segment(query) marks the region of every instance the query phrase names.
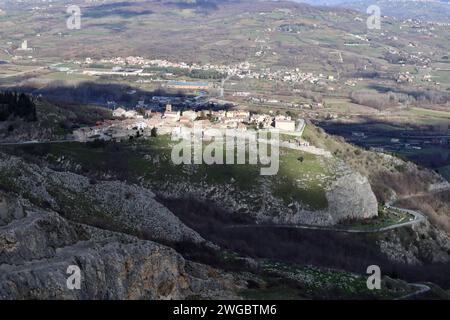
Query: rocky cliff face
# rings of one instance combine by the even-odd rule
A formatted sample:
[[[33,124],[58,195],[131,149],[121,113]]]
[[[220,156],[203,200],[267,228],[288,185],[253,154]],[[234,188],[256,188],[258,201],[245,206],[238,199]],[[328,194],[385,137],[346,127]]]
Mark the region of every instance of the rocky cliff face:
[[[181,299],[195,296],[205,298],[234,298],[237,291],[245,285],[234,276],[207,266],[187,261],[173,250],[154,241],[166,243],[187,241],[197,243],[206,242],[199,234],[185,225],[170,211],[156,200],[150,189],[117,181],[95,181],[78,174],[54,170],[26,162],[19,158],[0,154],[0,224],[0,298],[65,299]],[[264,201],[260,202],[261,195],[243,194],[229,184],[215,189],[205,185],[199,187],[198,192],[209,197],[217,197],[223,201],[229,198],[239,211],[245,208],[251,213],[256,213],[255,218],[261,221],[270,219],[276,222],[285,222],[291,217],[300,217],[295,222],[308,222],[306,214],[299,214],[296,207],[289,207],[290,214],[286,212],[286,204],[272,196],[270,186],[262,183]],[[81,290],[72,290],[67,288],[67,268],[73,264],[81,269]],[[359,188],[367,182],[360,179],[359,187],[347,178],[334,187],[345,185],[346,194],[340,193],[335,197],[346,196],[353,191],[351,184]],[[179,183],[176,190],[182,195],[195,192],[195,187]],[[319,222],[332,223],[332,214],[327,212]],[[322,213],[309,212],[317,217]],[[361,201],[361,206],[367,206],[367,202]]]
[[[278,215],[273,221],[277,223],[302,224],[324,226],[336,225],[347,220],[360,220],[374,217],[378,215],[378,203],[369,183],[367,179],[358,173],[354,172],[340,177],[327,188],[326,195],[328,206],[327,210],[321,210],[313,211],[302,208],[296,204],[291,205],[292,214]]]
[[[427,220],[422,223],[414,226],[410,229],[406,229],[401,232],[390,231],[384,234],[384,237],[377,241],[381,251],[388,256],[390,260],[411,265],[433,264],[446,263],[450,262],[450,237],[443,231],[435,227]]]
[[[205,298],[234,298],[239,282],[231,276],[207,266],[187,261],[174,250],[149,240],[157,240],[164,243],[185,242],[204,243],[204,239],[196,232],[186,226],[166,208],[155,200],[153,193],[147,189],[117,181],[91,181],[87,178],[76,174],[56,171],[27,163],[18,158],[5,156],[0,153],[0,299],[181,299],[193,296]],[[81,290],[70,290],[67,286],[67,268],[73,264],[81,269]]]
[[[166,241],[170,242],[185,241],[200,242],[205,241],[199,234],[186,226],[166,208],[154,199],[155,195],[147,189],[117,181],[92,181],[83,176],[67,172],[59,172],[43,167],[27,163],[17,157],[8,157],[0,154],[0,186],[7,190],[11,190],[30,200],[35,204],[52,210],[59,213],[69,220],[84,223],[114,231],[123,231],[149,239]]]
[[[328,203],[328,208],[323,210],[312,210],[298,201],[288,205],[281,199],[274,196],[270,188],[270,183],[261,178],[258,191],[242,191],[232,184],[210,185],[203,183],[198,185],[185,183],[178,180],[176,184],[169,182],[158,186],[158,190],[163,196],[178,198],[191,195],[195,198],[209,200],[227,208],[231,212],[235,212],[253,217],[257,221],[263,223],[272,222],[282,224],[304,224],[326,226],[334,225],[346,220],[371,218],[378,215],[378,203],[368,180],[359,173],[351,172],[340,177],[327,188],[326,195]]]
[[[77,174],[52,170],[43,166],[32,165],[19,158],[6,156],[0,153],[0,299],[137,299],[236,298],[239,291],[247,286],[247,273],[230,273],[186,260],[178,253],[162,243],[183,242],[205,243],[198,233],[184,225],[173,213],[156,200],[154,194],[147,188],[131,185],[118,181],[94,181]],[[253,214],[257,221],[270,221],[280,223],[301,223],[332,224],[350,218],[368,218],[376,214],[377,204],[367,180],[358,174],[348,173],[335,180],[327,189],[328,210],[310,211],[298,205],[287,205],[271,194],[269,185],[261,184],[263,192],[259,195],[254,193],[243,194],[232,183],[214,187],[205,183],[199,186],[178,183],[176,189],[167,184],[162,190],[180,196],[201,191],[199,198],[206,197],[220,203],[230,202],[232,210],[241,210],[242,214]],[[392,260],[412,264],[449,262],[449,238],[428,225],[406,230],[390,231],[376,239],[381,251]],[[69,266],[77,266],[81,273],[80,289],[70,289],[67,285]],[[251,260],[251,270],[257,269],[258,264]]]
[[[237,281],[231,276],[206,266],[186,261],[172,249],[150,241],[141,240],[135,237],[69,221],[53,211],[40,208],[22,198],[0,192],[0,299],[181,299],[194,296],[206,298],[234,298]],[[67,269],[71,264],[81,269],[80,289],[69,289],[67,285],[68,274]]]
[[[374,217],[378,215],[378,203],[367,178],[364,177],[360,174],[356,172],[342,177],[333,182],[327,193],[327,197],[329,205],[329,209],[328,210],[332,216],[332,220],[337,223],[347,219],[366,219]]]

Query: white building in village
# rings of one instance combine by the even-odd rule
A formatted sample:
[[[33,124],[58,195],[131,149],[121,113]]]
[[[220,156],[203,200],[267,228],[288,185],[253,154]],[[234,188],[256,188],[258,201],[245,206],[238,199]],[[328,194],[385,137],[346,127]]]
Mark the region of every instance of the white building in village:
[[[281,119],[277,119],[279,120],[275,120],[275,128],[280,130],[287,131],[295,131],[296,126],[295,125],[295,121],[291,120]]]
[[[142,130],[147,128],[148,127],[148,123],[144,121],[136,121],[131,123],[127,126],[128,131],[129,130],[135,129],[139,130]]]
[[[113,116],[116,117],[124,117],[124,116],[126,112],[126,110],[122,108],[118,107],[120,108],[115,109],[113,112]]]
[[[165,111],[164,114],[163,118],[167,120],[168,121],[176,122],[180,120],[181,115],[180,111]]]
[[[113,116],[115,117],[119,117],[133,119],[142,119],[143,117],[143,115],[139,114],[137,111],[133,110],[126,110],[122,108],[118,108],[113,111]]]
[[[193,121],[197,118],[197,114],[196,112],[191,110],[187,110],[182,112],[182,116],[187,118],[191,120],[192,121]]]

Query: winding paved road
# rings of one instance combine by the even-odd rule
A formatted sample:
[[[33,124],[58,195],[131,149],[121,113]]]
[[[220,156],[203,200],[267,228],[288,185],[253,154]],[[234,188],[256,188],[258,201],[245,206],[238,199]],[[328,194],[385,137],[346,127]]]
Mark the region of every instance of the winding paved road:
[[[445,191],[450,189],[450,186],[446,186],[425,192],[418,193],[413,195],[393,199],[384,206],[388,209],[395,210],[411,215],[413,217],[411,220],[369,230],[347,228],[325,227],[321,226],[305,225],[274,224],[254,224],[232,225],[226,227],[228,228],[281,228],[300,229],[315,230],[330,231],[350,233],[371,233],[382,232],[413,225],[419,224],[427,220],[426,216],[422,213],[418,211],[393,206],[393,203],[397,201],[419,196],[424,196]]]
[[[406,295],[395,299],[396,300],[408,300],[416,298],[416,297],[425,293],[431,290],[431,288],[427,285],[422,284],[418,283],[410,283],[408,284],[415,287],[419,289],[417,291]]]
[[[385,208],[401,211],[410,215],[413,217],[412,220],[391,225],[383,227],[376,228],[368,230],[348,228],[326,227],[321,226],[303,225],[276,224],[251,224],[235,225],[227,226],[227,228],[279,228],[300,229],[330,231],[349,233],[371,233],[382,232],[399,228],[412,225],[415,225],[425,221],[426,217],[421,213],[417,211],[401,208],[395,207],[388,204]]]

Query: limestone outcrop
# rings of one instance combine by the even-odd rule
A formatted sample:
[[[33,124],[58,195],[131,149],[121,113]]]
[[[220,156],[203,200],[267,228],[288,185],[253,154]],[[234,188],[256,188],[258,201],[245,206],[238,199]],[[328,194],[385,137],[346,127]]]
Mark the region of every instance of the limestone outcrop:
[[[232,184],[210,185],[203,183],[199,185],[179,181],[175,184],[170,182],[159,186],[158,190],[166,197],[180,198],[189,195],[199,199],[212,201],[232,212],[236,212],[253,217],[258,223],[297,224],[303,224],[323,226],[334,225],[349,220],[360,220],[374,217],[378,215],[378,203],[368,180],[360,174],[355,172],[349,172],[336,179],[326,190],[328,208],[320,210],[312,210],[300,202],[294,201],[288,205],[280,198],[274,196],[268,182],[261,179],[257,191],[246,191],[240,190]]]
[[[57,212],[69,220],[87,224],[109,230],[129,233],[146,239],[170,242],[188,241],[197,242],[205,241],[198,233],[184,225],[176,216],[156,200],[154,193],[147,189],[135,185],[131,185],[118,181],[93,181],[83,176],[68,172],[60,172],[47,168],[28,163],[19,158],[6,156],[0,153],[0,187],[13,191],[37,205]],[[14,212],[5,214],[5,219],[10,219],[14,215],[20,215],[20,209],[18,213],[10,208]]]
[[[235,298],[236,282],[233,276],[203,265],[187,261],[172,249],[154,242],[140,239],[121,233],[104,230],[67,220],[55,212],[37,207],[22,198],[0,192],[0,299],[182,299],[191,297],[212,298]],[[67,271],[70,265],[80,268],[80,289],[72,289],[66,285],[70,275]]]
[[[342,176],[332,183],[326,194],[329,206],[328,210],[332,216],[333,221],[336,223],[349,219],[349,220],[366,219],[374,217],[378,215],[378,203],[367,178],[356,172],[355,172],[348,175]]]

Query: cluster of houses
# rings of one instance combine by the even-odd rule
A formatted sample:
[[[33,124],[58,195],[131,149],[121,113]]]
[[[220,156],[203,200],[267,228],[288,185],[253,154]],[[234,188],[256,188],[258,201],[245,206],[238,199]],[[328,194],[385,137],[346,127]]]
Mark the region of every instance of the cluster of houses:
[[[163,112],[159,112],[151,110],[126,110],[122,108],[118,108],[113,111],[114,120],[110,120],[100,123],[93,127],[88,127],[80,128],[74,131],[74,136],[76,140],[85,142],[86,141],[98,139],[107,140],[121,140],[138,136],[149,136],[155,133],[155,129],[158,134],[170,134],[174,132],[179,132],[184,128],[193,128],[194,125],[201,126],[204,130],[213,129],[232,129],[242,132],[247,131],[249,127],[256,129],[267,129],[276,128],[283,132],[292,134],[300,137],[305,125],[304,119],[295,121],[288,116],[251,113],[245,110],[203,110],[199,111],[189,110],[182,111],[178,110],[174,110],[169,103]]]
[[[162,68],[175,68],[191,70],[216,71],[227,76],[233,76],[240,79],[263,79],[271,81],[277,81],[297,83],[307,82],[313,84],[318,84],[322,85],[329,81],[334,81],[334,75],[315,74],[310,72],[302,72],[299,68],[278,70],[272,70],[269,68],[264,68],[260,70],[255,70],[255,66],[246,61],[233,65],[203,64],[180,62],[173,62],[162,59],[149,59],[142,57],[128,56],[130,57],[117,57],[109,59],[102,59],[98,61],[102,64],[111,64],[115,66],[112,71],[106,70],[102,71],[96,70],[90,70],[84,71],[84,74],[95,75],[110,74],[129,75],[150,76],[154,74],[143,72],[145,68],[155,67]],[[140,66],[141,69],[131,70],[128,72],[124,71],[125,66]],[[208,85],[202,85],[194,84],[195,89],[207,89]],[[90,58],[86,58],[84,63],[90,63],[94,61]],[[191,87],[191,84],[175,84],[175,86],[186,86]],[[82,64],[82,61],[77,61],[78,64]]]
[[[103,59],[99,61],[102,63],[117,65],[126,65],[141,66],[145,68],[153,66],[161,68],[176,68],[194,70],[214,70],[224,74],[243,74],[247,73],[250,68],[250,63],[246,62],[242,62],[235,65],[225,65],[211,64],[209,63],[203,64],[180,62],[173,62],[163,59],[148,59],[143,57],[135,56],[131,56],[127,57],[117,57],[109,59]]]

